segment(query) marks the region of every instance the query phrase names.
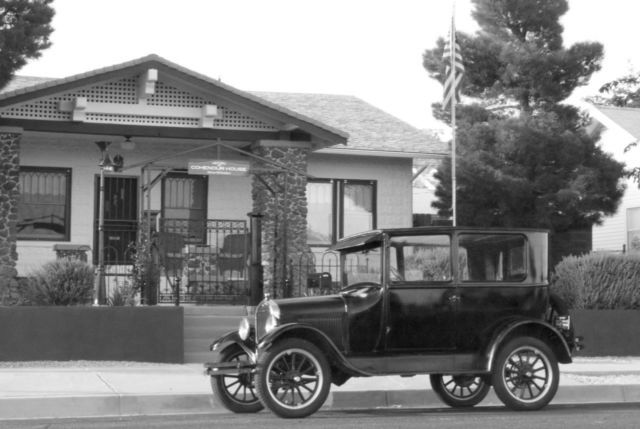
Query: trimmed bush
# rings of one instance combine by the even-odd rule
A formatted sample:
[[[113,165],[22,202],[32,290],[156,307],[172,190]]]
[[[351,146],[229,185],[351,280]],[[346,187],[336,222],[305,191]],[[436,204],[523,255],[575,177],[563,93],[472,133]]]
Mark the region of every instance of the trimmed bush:
[[[640,309],[640,256],[634,255],[599,254],[589,254],[577,257],[571,256],[564,258],[555,268],[555,272],[552,277],[552,290],[562,298],[570,309],[607,309],[611,310]]]
[[[29,305],[58,305],[62,306],[87,304],[91,302],[93,295],[93,288],[94,274],[93,267],[82,261],[70,259],[60,259],[48,263],[32,273],[28,280],[21,285],[19,290],[23,303]]]

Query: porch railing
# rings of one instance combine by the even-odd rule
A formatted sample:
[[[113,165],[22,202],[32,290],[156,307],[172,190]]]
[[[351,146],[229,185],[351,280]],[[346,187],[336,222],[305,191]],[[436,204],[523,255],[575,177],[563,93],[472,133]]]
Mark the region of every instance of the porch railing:
[[[248,260],[250,248],[248,223],[243,220],[209,220],[199,223],[186,219],[164,219],[159,222],[159,231],[154,233],[154,249],[159,270],[158,303],[249,304]],[[341,271],[339,253],[317,249],[298,257],[289,257],[287,291],[295,296],[323,295],[337,292],[341,286]],[[132,285],[132,256],[124,253],[121,261],[106,257],[105,272],[106,293],[109,298],[119,288]],[[105,248],[105,254],[110,255],[115,249]]]
[[[160,234],[169,234],[175,237],[179,237],[177,246],[163,246],[173,248],[158,248],[160,255],[161,274],[159,288],[158,303],[219,303],[248,304],[249,290],[247,268],[249,241],[247,222],[243,220],[208,220],[204,222],[197,222],[186,219],[165,219],[160,221]]]

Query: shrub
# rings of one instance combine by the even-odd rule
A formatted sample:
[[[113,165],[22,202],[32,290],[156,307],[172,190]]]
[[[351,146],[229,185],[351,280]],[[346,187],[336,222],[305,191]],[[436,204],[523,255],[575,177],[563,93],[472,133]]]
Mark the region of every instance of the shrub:
[[[552,290],[562,298],[570,309],[640,309],[640,256],[632,255],[598,254],[590,254],[577,257],[575,256],[566,257],[556,266],[554,275],[552,277]]]
[[[60,259],[48,263],[32,273],[28,280],[20,286],[19,292],[24,303],[34,305],[80,305],[92,302],[93,288],[94,274],[93,267],[82,261],[70,259]]]
[[[147,305],[153,305],[157,304],[158,285],[160,274],[160,269],[154,257],[152,242],[144,231],[148,231],[148,227],[145,219],[141,227],[142,234],[138,241],[129,245],[129,251],[131,252],[133,261],[132,274],[132,294],[135,295],[140,291],[142,302]]]
[[[135,296],[136,292],[134,288],[128,284],[124,284],[116,287],[113,291],[111,295],[108,299],[108,306],[133,306],[136,304],[135,300]]]

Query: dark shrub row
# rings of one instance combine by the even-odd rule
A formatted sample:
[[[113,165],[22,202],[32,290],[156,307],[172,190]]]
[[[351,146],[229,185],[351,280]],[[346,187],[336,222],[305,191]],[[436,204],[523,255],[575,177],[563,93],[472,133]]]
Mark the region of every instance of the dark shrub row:
[[[555,267],[555,271],[552,277],[552,290],[563,298],[570,309],[640,309],[640,256],[633,255],[605,254],[594,253],[577,257],[575,256],[566,257]]]

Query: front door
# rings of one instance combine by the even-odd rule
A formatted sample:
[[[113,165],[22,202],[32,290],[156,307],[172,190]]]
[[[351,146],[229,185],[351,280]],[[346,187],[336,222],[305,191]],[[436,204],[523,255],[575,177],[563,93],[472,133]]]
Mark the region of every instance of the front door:
[[[132,264],[130,247],[136,240],[138,224],[138,179],[134,177],[105,176],[104,182],[104,265]],[[98,249],[99,219],[99,204],[100,192],[99,185],[100,179],[97,175],[95,182],[95,208],[94,249]],[[94,264],[98,263],[98,252],[94,251]]]

